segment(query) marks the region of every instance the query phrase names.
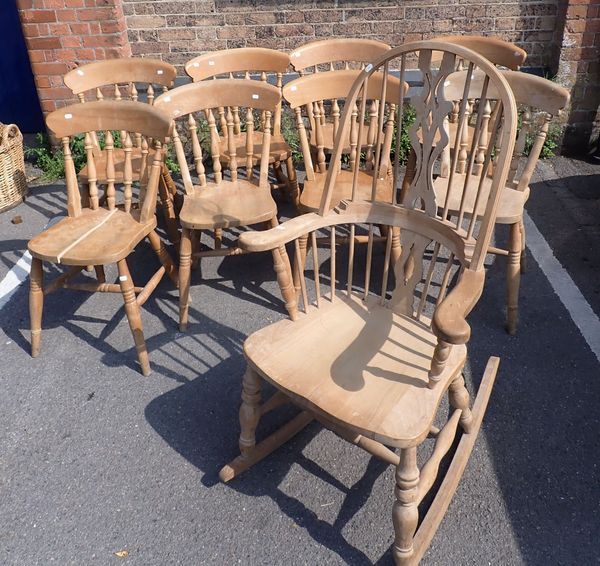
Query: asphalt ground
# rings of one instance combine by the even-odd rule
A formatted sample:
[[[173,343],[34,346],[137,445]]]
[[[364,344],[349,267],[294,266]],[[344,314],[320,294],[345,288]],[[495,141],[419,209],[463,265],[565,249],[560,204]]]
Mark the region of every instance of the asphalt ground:
[[[60,291],[45,299],[41,357],[29,357],[27,283],[20,286],[0,311],[0,565],[8,565],[321,564],[391,564],[393,470],[315,424],[249,471],[225,486],[217,480],[220,467],[237,455],[239,393],[244,364],[241,345],[248,334],[285,316],[269,253],[205,260],[193,275],[191,323],[186,334],[177,332],[177,291],[166,279],[143,307],[142,318],[154,373],[146,379],[138,372],[133,343],[119,296]],[[586,565],[600,563],[600,499],[599,478],[600,364],[530,253],[527,273],[522,277],[520,328],[515,338],[504,333],[504,259],[491,260],[485,291],[470,319],[472,334],[467,382],[476,388],[490,354],[501,356],[500,370],[479,438],[452,503],[422,563],[427,565],[468,564]],[[597,315],[600,310],[600,165],[559,159],[543,163],[532,186],[528,212]],[[24,253],[27,240],[65,209],[63,185],[34,187],[26,203],[0,216],[0,281]],[[144,281],[157,264],[147,246],[140,246],[130,259],[134,280]],[[285,411],[261,423],[263,435],[288,417]],[[505,230],[498,230],[499,241],[506,239]],[[10,223],[17,214],[23,223]],[[48,265],[47,278],[56,271]]]

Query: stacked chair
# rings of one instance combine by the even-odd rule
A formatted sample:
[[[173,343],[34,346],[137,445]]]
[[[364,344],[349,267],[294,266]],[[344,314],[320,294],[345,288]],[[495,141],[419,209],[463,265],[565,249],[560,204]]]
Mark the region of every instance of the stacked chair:
[[[61,142],[65,160],[68,216],[28,242],[33,258],[30,279],[31,355],[39,355],[44,295],[60,288],[121,293],[143,375],[150,373],[139,308],[166,274],[180,287],[179,329],[188,328],[192,266],[199,258],[269,251],[289,317],[253,333],[243,345],[248,367],[242,381],[239,455],[219,472],[226,483],[253,466],[316,419],[325,427],[395,467],[393,557],[398,565],[416,564],[424,554],[444,514],[472,451],[496,376],[499,359],[490,357],[473,404],[463,376],[471,330],[466,318],[483,292],[486,254],[507,255],[508,332],[516,332],[520,273],[524,268],[524,210],[533,173],[552,120],[569,102],[568,92],[552,82],[519,72],[527,54],[516,46],[495,38],[451,37],[393,47],[377,41],[341,39],[311,42],[288,54],[261,48],[235,49],[205,54],[185,64],[192,83],[172,89],[176,69],[160,61],[131,59],[86,65],[66,74],[65,82],[81,102],[48,115],[48,128]],[[162,264],[144,287],[134,286],[126,260],[146,238]],[[305,173],[301,192],[291,150],[282,133],[282,101],[289,105],[297,128]],[[298,406],[300,413],[273,434],[257,441],[260,417],[286,403]],[[401,125],[406,112],[409,76],[421,85],[409,94],[416,118],[409,132],[412,154],[405,169],[400,162]],[[161,197],[169,240],[179,252],[178,269],[156,231],[156,198]],[[273,189],[280,189],[301,214],[279,225]],[[76,173],[70,148],[73,136],[84,135],[87,165]],[[165,166],[166,145],[171,143],[181,173],[180,190]],[[43,261],[66,265],[69,269],[46,286],[43,282]],[[491,245],[496,223],[509,225],[508,250]],[[116,262],[119,282],[107,283],[103,266]],[[95,268],[97,281],[76,282],[74,278],[85,268]],[[451,410],[445,423],[438,429],[440,404],[447,398]],[[273,397],[262,401],[261,392],[264,381],[276,389]],[[429,439],[434,443],[424,464],[417,454]],[[223,246],[223,231],[234,229],[234,245]],[[423,517],[421,504],[435,485],[432,503]],[[203,230],[215,236],[213,247],[201,242]],[[284,85],[284,74],[292,67],[298,77]],[[383,246],[382,259],[374,256],[375,243]],[[329,270],[321,272],[325,253]],[[448,454],[450,465],[439,467]]]

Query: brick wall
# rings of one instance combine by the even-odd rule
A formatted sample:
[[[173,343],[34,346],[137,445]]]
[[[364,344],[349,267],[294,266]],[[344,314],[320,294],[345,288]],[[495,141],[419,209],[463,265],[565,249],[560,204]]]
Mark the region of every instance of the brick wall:
[[[578,154],[585,152],[596,143],[600,134],[600,0],[572,0],[562,5],[558,15],[561,32],[557,39],[558,50],[556,54],[557,80],[571,90],[571,108],[565,117],[567,124],[563,144],[567,152]]]
[[[180,67],[192,57],[210,50],[250,46],[258,46],[290,50],[308,41],[335,36],[358,36],[380,39],[394,45],[444,34],[480,33],[495,35],[522,46],[529,54],[529,66],[548,66],[552,53],[551,46],[556,25],[558,0],[515,1],[463,0],[412,0],[405,2],[386,0],[261,0],[157,0],[150,2],[142,0],[122,0],[133,54],[159,57]]]
[[[17,0],[26,43],[42,109],[45,114],[73,100],[71,92],[64,85],[62,76],[76,65],[104,59],[130,56],[131,53],[126,33],[126,24],[120,0]]]

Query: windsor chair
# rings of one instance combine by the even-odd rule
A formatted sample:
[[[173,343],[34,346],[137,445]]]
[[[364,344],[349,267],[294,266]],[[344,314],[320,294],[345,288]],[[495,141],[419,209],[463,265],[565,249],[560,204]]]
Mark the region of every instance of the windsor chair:
[[[277,206],[271,195],[268,175],[271,152],[270,145],[272,117],[280,105],[280,89],[264,82],[235,79],[224,79],[216,81],[204,81],[179,87],[159,97],[154,106],[166,113],[175,123],[172,136],[178,162],[181,170],[185,193],[180,219],[182,229],[179,276],[180,302],[180,329],[185,332],[188,322],[191,257],[238,255],[245,251],[237,246],[198,251],[199,231],[204,230],[221,231],[222,229],[266,223],[272,227],[277,225]],[[198,139],[196,115],[201,112],[206,116],[210,131],[213,180],[209,180],[204,167],[202,149]],[[226,108],[227,147],[229,179],[224,177],[221,165],[222,144],[217,128],[215,114],[222,107]],[[238,158],[235,131],[234,107],[245,119],[245,143],[243,152]],[[258,177],[255,172],[256,156],[254,126],[257,119],[263,120],[260,142],[260,156]],[[187,154],[181,136],[183,128],[188,132],[191,155]],[[279,274],[281,260],[277,256],[274,267]],[[280,252],[276,249],[273,254],[278,256]]]
[[[567,106],[570,96],[566,89],[549,80],[529,74],[513,71],[501,71],[510,86],[520,110],[521,125],[516,139],[514,152],[506,185],[501,192],[496,223],[509,226],[508,250],[490,246],[488,252],[507,257],[507,330],[511,335],[516,333],[518,321],[518,300],[521,271],[525,269],[525,230],[523,220],[524,208],[530,193],[529,184],[548,133],[551,122]],[[476,138],[471,138],[467,147],[460,146],[460,151],[456,153],[447,178],[440,176],[433,182],[437,201],[445,202],[447,193],[457,186],[464,186],[467,196],[462,205],[454,196],[450,200],[449,209],[452,214],[463,216],[481,215],[484,210],[482,199],[475,210],[473,198],[476,190],[486,199],[492,180],[490,175],[480,179],[484,163],[483,156],[487,147],[487,124],[496,109],[491,109],[499,93],[490,85],[487,94],[487,102],[484,106],[481,118],[483,134]],[[448,76],[444,94],[453,100],[462,100],[467,80],[467,71],[461,71]],[[483,90],[483,78],[479,72],[473,72],[467,92],[469,99],[476,100]],[[482,183],[478,189],[474,188],[473,175]]]
[[[186,73],[196,82],[212,79],[224,78],[240,78],[267,83],[269,73],[275,75],[275,84],[281,93],[283,75],[288,69],[290,60],[288,54],[276,50],[256,47],[232,49],[208,53],[190,60],[185,66]],[[297,204],[298,194],[298,184],[290,147],[281,133],[282,109],[280,103],[274,110],[270,147],[269,161],[278,182],[272,186],[283,190],[292,203]],[[217,110],[218,114],[217,124],[220,145],[219,154],[224,165],[229,168],[229,133],[226,116],[228,111],[232,112],[234,127],[234,143],[237,157],[247,160],[246,136],[243,131],[244,121],[236,107],[229,109],[221,105]],[[264,122],[263,115],[254,127],[252,144],[253,150],[252,158],[255,165],[260,162]],[[286,173],[283,172],[282,163],[285,163]]]
[[[291,267],[286,260],[281,287],[291,316],[251,335],[243,346],[248,365],[243,379],[239,447],[242,454],[221,469],[220,478],[227,482],[275,450],[314,419],[349,441],[396,467],[395,501],[392,511],[395,534],[393,557],[398,564],[417,564],[435,533],[463,471],[477,436],[497,371],[498,358],[490,358],[472,407],[462,374],[471,330],[465,318],[480,297],[485,277],[484,260],[492,232],[500,192],[506,183],[516,128],[516,107],[510,88],[495,67],[484,58],[461,46],[426,40],[390,50],[361,72],[349,93],[340,122],[339,142],[351,125],[353,107],[378,73],[387,76],[391,68],[399,68],[401,83],[414,60],[425,86],[411,99],[417,114],[409,135],[417,157],[417,171],[402,206],[376,200],[377,176],[369,200],[347,199],[331,210],[339,168],[330,167],[319,211],[295,218],[270,231],[242,234],[239,244],[249,251],[280,249],[292,241],[298,254],[298,238],[310,233],[315,286],[310,289],[301,273],[303,313],[292,302]],[[456,67],[457,57],[484,73],[484,89],[491,84],[499,92],[498,109],[491,130],[485,164],[496,154],[492,183],[479,232],[474,232],[474,221],[464,228],[441,213],[432,188],[433,169],[448,138],[440,130],[453,102],[446,99],[443,84]],[[394,285],[390,284],[391,229],[388,238],[379,278],[375,277],[372,241],[367,248],[360,282],[353,237],[349,239],[347,255],[336,251],[336,231],[346,223],[351,231],[366,224],[372,237],[374,223],[400,228],[402,252],[394,267]],[[303,411],[264,441],[256,443],[256,429],[262,415],[287,401],[295,404]],[[441,460],[450,450],[456,438],[458,444],[429,509],[419,524],[419,506],[436,481]],[[329,274],[320,274],[316,234],[326,233],[330,239]],[[441,399],[448,393],[450,405],[449,419],[440,430],[433,425]],[[431,456],[419,470],[416,450],[430,436],[436,438]],[[277,389],[273,397],[261,404],[261,384],[264,379]],[[440,68],[432,69],[432,52],[443,52]],[[397,97],[397,121],[401,121],[404,109],[403,96]],[[382,151],[376,155],[375,169],[391,158]],[[337,143],[332,159],[339,160],[344,148]],[[379,97],[381,105],[386,101],[385,79]],[[399,162],[394,160],[394,178],[399,181]],[[309,303],[308,290],[313,291],[314,301]],[[328,284],[320,291],[322,277]]]
[[[299,47],[290,54],[290,60],[295,71],[301,76],[327,71],[361,69],[367,64],[390,49],[389,45],[378,40],[359,38],[336,38],[314,41]],[[315,101],[319,106],[319,117],[321,129],[320,136],[320,143],[325,153],[330,153],[333,148],[335,136],[335,129],[332,116],[327,117],[324,100]],[[315,120],[313,111],[308,111],[309,126],[308,133],[311,150],[316,156],[318,143],[316,137]],[[366,137],[367,131],[365,130],[365,139],[361,139],[361,147],[366,145]]]
[[[65,164],[68,216],[28,241],[28,248],[33,258],[30,275],[31,354],[34,358],[40,353],[42,313],[44,296],[58,289],[64,288],[95,292],[119,292],[123,295],[125,310],[133,336],[142,373],[147,376],[150,372],[149,360],[143,334],[140,309],[165,274],[177,283],[177,271],[155,230],[156,222],[155,214],[157,194],[162,165],[162,145],[170,132],[170,120],[164,114],[148,105],[131,101],[98,101],[72,105],[49,114],[46,120],[49,130],[62,141]],[[147,237],[162,265],[144,287],[134,286],[126,259],[137,245]],[[73,136],[84,133],[87,157],[89,206],[83,207],[70,147]],[[134,167],[132,138],[137,131],[148,144],[153,146],[152,163],[146,166],[137,160],[138,171]],[[69,266],[68,270],[44,287],[43,281],[43,261]],[[122,178],[117,181],[113,132],[122,132],[124,157]],[[97,282],[73,282],[72,279],[88,265],[95,265]],[[94,151],[94,140],[102,131],[106,145],[103,159],[98,167]],[[104,265],[117,264],[119,276],[118,284],[106,282]],[[117,188],[122,184],[122,206],[119,206]],[[134,172],[140,180],[139,188],[134,186]],[[139,176],[141,167],[146,167],[147,175]],[[99,186],[104,184],[104,192],[100,195]],[[107,206],[100,206],[103,199]]]
[[[72,70],[64,76],[63,80],[65,84],[82,103],[92,100],[127,100],[136,101],[143,99],[152,106],[157,93],[165,92],[172,86],[176,75],[176,69],[168,63],[159,60],[143,58],[124,58],[96,62],[80,66]],[[176,216],[176,187],[167,168],[163,163],[159,187],[159,195],[164,215],[167,232],[172,243],[178,245],[179,235]],[[141,133],[137,132],[133,136],[132,161],[133,181],[139,181],[140,176],[145,174],[145,165],[153,161],[153,149]],[[116,182],[122,182],[124,174],[125,155],[123,146],[124,140],[121,132],[117,132],[114,141],[113,157]],[[92,133],[93,150],[97,176],[106,170],[106,152],[102,150],[100,140]],[[87,165],[77,174],[85,187],[88,181],[88,167]],[[88,205],[88,196],[84,195],[84,206]],[[100,175],[96,181],[107,182]]]

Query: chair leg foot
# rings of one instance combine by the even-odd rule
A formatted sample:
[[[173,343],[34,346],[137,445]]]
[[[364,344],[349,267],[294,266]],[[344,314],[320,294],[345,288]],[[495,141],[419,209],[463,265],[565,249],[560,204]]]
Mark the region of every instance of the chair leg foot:
[[[41,327],[44,297],[43,290],[43,269],[42,260],[37,258],[33,258],[31,267],[30,276],[29,308],[30,314],[31,342],[31,354],[33,358],[39,355],[41,347]]]
[[[119,278],[119,282],[124,301],[125,310],[129,324],[134,340],[140,366],[143,375],[148,376],[151,372],[148,353],[143,333],[140,309],[136,299],[133,283],[125,258],[117,263]]]
[[[189,297],[191,273],[191,257],[192,251],[191,230],[183,227],[180,245],[179,287],[179,330],[184,333],[187,329],[189,310]]]

